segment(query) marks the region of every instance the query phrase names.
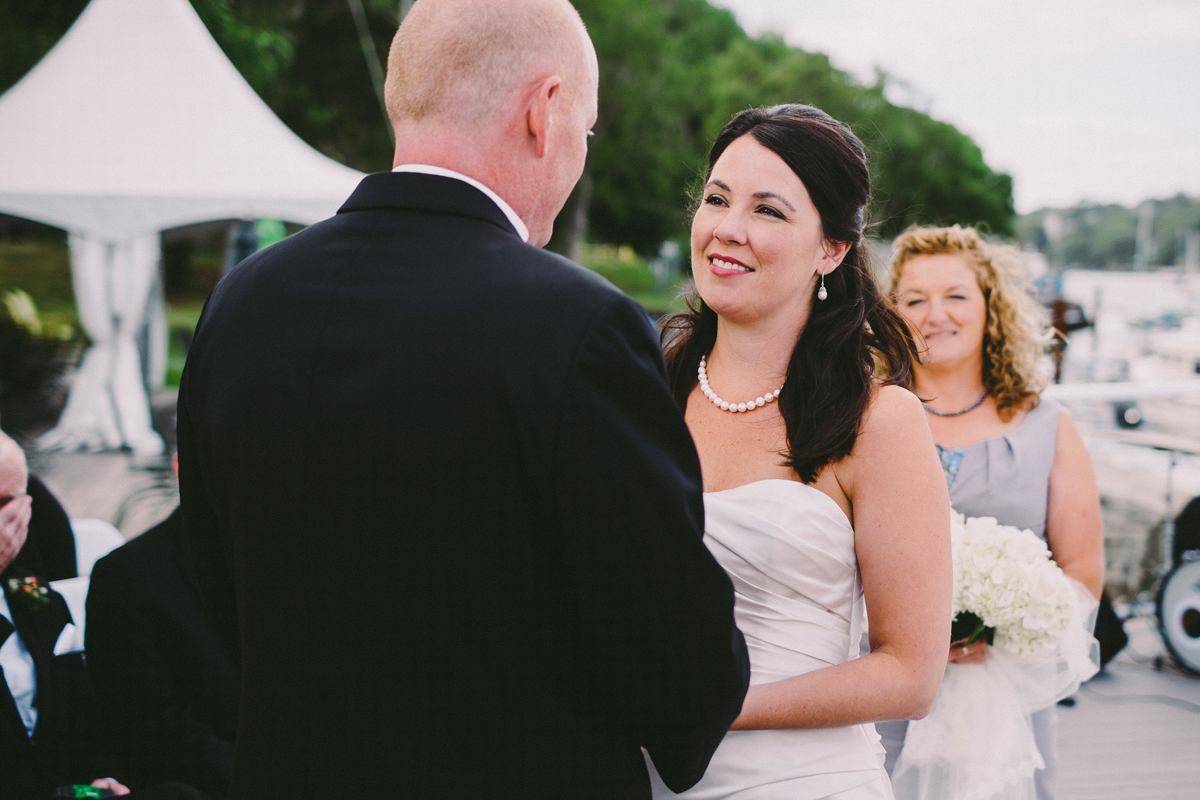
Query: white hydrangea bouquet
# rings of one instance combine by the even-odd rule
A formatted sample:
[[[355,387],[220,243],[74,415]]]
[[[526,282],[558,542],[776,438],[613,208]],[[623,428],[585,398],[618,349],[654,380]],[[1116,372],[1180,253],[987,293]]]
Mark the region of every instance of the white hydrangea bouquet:
[[[970,645],[982,638],[1018,658],[1033,658],[1051,651],[1066,638],[1077,603],[1076,591],[1060,568],[1053,560],[1046,543],[1030,531],[1001,525],[992,517],[968,518],[952,512],[951,533],[954,579],[952,641]]]
[[[1035,800],[1033,773],[1045,765],[1034,739],[1031,715],[1070,694],[1098,670],[1098,645],[1092,636],[1097,602],[1082,585],[1065,575],[1053,559],[1044,541],[1028,530],[1001,525],[993,518],[968,518],[952,512],[951,531],[954,576],[952,642],[966,644],[982,641],[990,644],[984,664],[949,664],[937,699],[928,717],[909,724],[903,749],[892,774],[896,800]]]

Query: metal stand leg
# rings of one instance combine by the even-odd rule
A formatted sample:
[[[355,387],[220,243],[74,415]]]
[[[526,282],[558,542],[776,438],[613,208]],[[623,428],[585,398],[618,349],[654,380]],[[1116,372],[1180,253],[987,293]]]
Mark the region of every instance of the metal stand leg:
[[[1166,506],[1163,529],[1163,546],[1164,550],[1162,563],[1159,574],[1164,575],[1173,568],[1173,557],[1175,529],[1173,511],[1173,472],[1177,464],[1178,454],[1175,450],[1168,450],[1168,464],[1165,500]]]

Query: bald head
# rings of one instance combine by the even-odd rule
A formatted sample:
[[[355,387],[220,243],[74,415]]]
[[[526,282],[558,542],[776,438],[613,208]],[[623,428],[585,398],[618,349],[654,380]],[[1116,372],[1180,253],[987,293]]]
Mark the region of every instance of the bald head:
[[[588,89],[594,72],[594,53],[579,14],[567,0],[417,0],[394,38],[389,54],[385,91],[389,116],[397,130],[432,119],[467,130],[484,128],[506,109],[513,108],[528,85],[547,75],[558,74],[568,98]]]
[[[0,430],[0,499],[17,496],[25,493],[27,484],[27,468],[24,453],[20,446]]]

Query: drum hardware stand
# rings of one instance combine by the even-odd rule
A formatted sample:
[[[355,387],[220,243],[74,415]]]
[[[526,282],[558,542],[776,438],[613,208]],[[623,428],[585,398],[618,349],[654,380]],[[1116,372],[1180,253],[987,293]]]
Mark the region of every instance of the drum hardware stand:
[[[1173,511],[1174,499],[1173,475],[1181,453],[1200,456],[1200,444],[1178,437],[1148,432],[1127,434],[1117,437],[1118,441],[1148,447],[1167,454],[1168,460],[1163,527],[1163,557],[1157,582],[1155,607],[1159,634],[1165,647],[1182,669],[1190,673],[1200,675],[1200,550],[1190,550],[1182,554],[1178,565],[1174,563],[1175,524]],[[1165,656],[1161,654],[1154,658],[1154,669],[1161,670],[1165,664]]]

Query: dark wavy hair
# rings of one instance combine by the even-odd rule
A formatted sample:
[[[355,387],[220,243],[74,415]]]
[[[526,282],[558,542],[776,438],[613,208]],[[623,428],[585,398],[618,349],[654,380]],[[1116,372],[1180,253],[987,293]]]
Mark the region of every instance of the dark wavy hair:
[[[792,353],[779,402],[788,437],[784,465],[794,470],[803,482],[812,483],[823,468],[851,454],[875,381],[912,388],[912,366],[919,353],[906,324],[880,292],[871,274],[863,234],[870,182],[864,146],[848,127],[813,106],[789,104],[743,111],[734,116],[718,134],[708,155],[706,179],[729,144],[747,134],[781,158],[804,184],[820,216],[823,236],[829,241],[851,245],[839,268],[826,275],[827,300],[812,299],[810,316]],[[717,314],[694,292],[688,300],[688,310],[668,318],[663,325],[662,338],[673,395],[682,410],[697,382],[698,361],[713,349],[717,332]]]

